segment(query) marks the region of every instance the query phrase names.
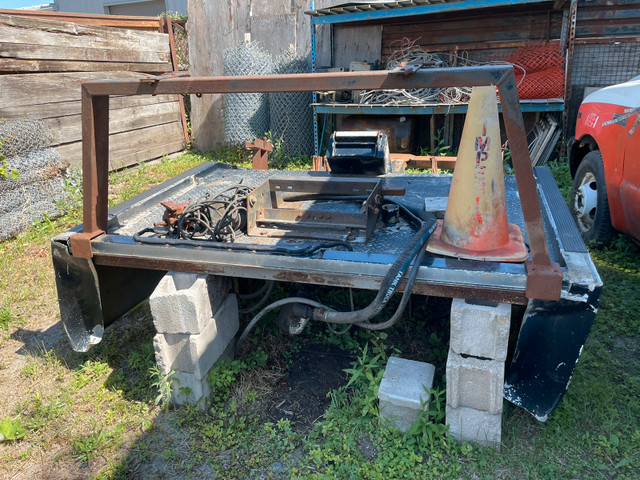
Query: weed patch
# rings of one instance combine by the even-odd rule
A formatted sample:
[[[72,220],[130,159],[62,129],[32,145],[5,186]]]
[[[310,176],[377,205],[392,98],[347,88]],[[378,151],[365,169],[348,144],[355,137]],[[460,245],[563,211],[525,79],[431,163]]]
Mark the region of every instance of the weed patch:
[[[0,420],[0,442],[10,441],[15,440],[19,440],[25,435],[26,431],[22,426],[22,422],[20,416],[12,418],[4,418]]]

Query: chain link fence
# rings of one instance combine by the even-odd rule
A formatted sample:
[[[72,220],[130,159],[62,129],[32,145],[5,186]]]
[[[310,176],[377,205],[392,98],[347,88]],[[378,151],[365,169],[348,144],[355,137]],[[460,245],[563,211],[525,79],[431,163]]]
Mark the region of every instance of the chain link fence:
[[[313,112],[311,107],[312,97],[311,92],[286,92],[282,93],[269,93],[270,129],[275,139],[281,140],[281,152],[288,156],[303,155],[311,155],[313,151]],[[305,59],[290,52],[286,54],[276,57],[274,64],[274,74],[297,74],[310,72],[309,65]]]
[[[269,130],[269,116],[268,95],[264,93],[243,93],[241,94],[225,94],[224,99],[224,109],[223,113],[224,121],[225,140],[228,145],[243,144],[247,140],[252,140],[257,136],[261,136]],[[271,54],[265,51],[255,42],[251,42],[232,49],[228,49],[223,52],[223,71],[225,76],[246,75],[264,75],[273,73],[273,62]]]

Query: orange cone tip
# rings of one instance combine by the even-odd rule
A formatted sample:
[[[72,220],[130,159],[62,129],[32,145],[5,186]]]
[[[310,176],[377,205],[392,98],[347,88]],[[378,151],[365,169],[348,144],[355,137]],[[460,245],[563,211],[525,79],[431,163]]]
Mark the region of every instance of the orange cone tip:
[[[518,226],[507,222],[506,202],[501,150],[500,131],[495,86],[473,87],[464,126],[444,219],[440,221],[428,244],[427,250],[434,253],[460,258],[482,260],[510,262],[522,262],[530,256],[524,243],[522,233]]]

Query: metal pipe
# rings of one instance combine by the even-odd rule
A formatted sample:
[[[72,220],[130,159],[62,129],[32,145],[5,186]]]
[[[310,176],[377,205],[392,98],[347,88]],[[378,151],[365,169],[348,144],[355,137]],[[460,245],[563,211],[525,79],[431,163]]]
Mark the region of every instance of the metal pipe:
[[[488,85],[497,85],[513,67],[509,65],[489,65],[487,66],[443,68],[439,69],[423,69],[409,74],[399,71],[373,71],[316,73],[273,75],[206,77],[195,78],[189,77],[165,78],[93,80],[82,83],[90,95],[138,95],[149,94],[153,95],[189,93],[195,94],[247,93],[270,92],[318,91],[350,90],[355,89],[399,89],[461,87]]]

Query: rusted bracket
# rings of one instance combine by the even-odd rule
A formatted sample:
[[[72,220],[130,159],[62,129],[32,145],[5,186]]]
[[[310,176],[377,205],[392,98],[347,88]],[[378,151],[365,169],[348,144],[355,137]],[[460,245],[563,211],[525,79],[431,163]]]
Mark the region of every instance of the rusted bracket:
[[[560,299],[559,293],[562,287],[562,271],[556,263],[542,264],[535,264],[531,262],[526,262],[527,274],[526,294],[527,298],[556,301]]]
[[[177,225],[179,216],[184,212],[184,209],[190,204],[187,202],[179,203],[177,204],[171,201],[166,201],[159,204],[165,208],[162,222],[153,223],[155,227],[167,227],[168,231],[174,229]]]
[[[79,258],[90,259],[93,257],[93,252],[91,246],[91,240],[105,233],[103,230],[97,230],[95,231],[78,233],[69,237],[69,243],[72,255]]]
[[[312,159],[312,170],[316,172],[323,171],[330,171],[328,163],[324,157],[318,155],[314,155]]]
[[[402,62],[399,66],[392,70],[393,73],[399,73],[403,75],[403,76],[407,76],[411,75],[419,70],[427,64],[421,62],[417,63],[412,63]]]
[[[273,147],[272,143],[268,141],[267,137],[263,137],[263,139],[256,138],[252,143],[248,141],[245,144],[246,148],[248,148],[252,150],[254,154],[252,164],[252,168],[255,170],[268,170],[268,153],[273,152]]]
[[[532,260],[526,263],[527,269],[527,275],[526,294],[528,298],[555,301],[560,300],[563,275],[559,265],[551,261],[548,250],[535,179],[528,148],[528,144],[524,127],[513,68],[497,82],[503,113],[504,124],[511,149],[513,165],[530,246]]]

